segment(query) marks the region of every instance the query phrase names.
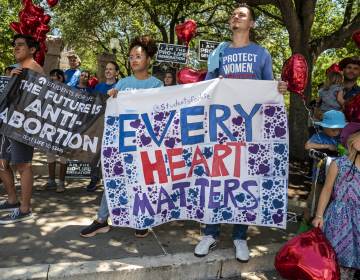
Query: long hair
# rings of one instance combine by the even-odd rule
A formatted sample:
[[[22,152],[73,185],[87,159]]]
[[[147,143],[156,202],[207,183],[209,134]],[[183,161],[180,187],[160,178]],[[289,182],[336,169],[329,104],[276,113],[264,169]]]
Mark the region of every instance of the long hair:
[[[355,166],[356,160],[359,156],[360,158],[360,151],[357,151],[354,147],[354,143],[360,136],[360,131],[359,131],[355,133],[354,133],[348,138],[347,143],[348,150],[349,154],[349,159],[352,160],[352,164],[350,169],[348,173],[347,172],[347,177],[349,177],[350,173],[352,176],[345,181],[349,182],[352,180],[355,173]]]
[[[325,81],[323,89],[327,90],[331,87],[329,86],[336,84],[341,85],[343,82],[343,75],[341,73],[337,72],[329,72],[327,75],[326,81]]]

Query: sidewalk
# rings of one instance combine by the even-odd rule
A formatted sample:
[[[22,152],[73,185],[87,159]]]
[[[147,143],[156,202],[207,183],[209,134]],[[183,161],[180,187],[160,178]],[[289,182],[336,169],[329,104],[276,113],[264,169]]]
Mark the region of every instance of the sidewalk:
[[[248,272],[262,272],[273,271],[273,257],[283,243],[295,234],[298,224],[289,222],[287,230],[262,227],[249,227],[249,246],[253,257],[249,263],[241,264],[235,261],[231,238],[231,226],[227,225],[223,226],[219,246],[205,258],[197,258],[193,256],[193,250],[200,238],[200,225],[192,221],[181,221],[168,223],[154,228],[147,238],[139,239],[134,236],[134,230],[127,228],[114,228],[109,233],[86,239],[79,236],[81,229],[92,222],[92,218],[96,215],[102,192],[102,186],[94,193],[88,193],[84,190],[88,180],[70,181],[64,194],[58,194],[53,191],[34,191],[33,200],[33,212],[37,215],[34,220],[0,227],[0,279],[116,279],[216,279],[224,277],[231,277]],[[36,167],[38,171],[43,170],[35,176],[35,185],[43,185],[46,181],[46,168]],[[5,199],[4,190],[0,186],[0,200]],[[41,158],[37,155],[35,162],[42,162]]]

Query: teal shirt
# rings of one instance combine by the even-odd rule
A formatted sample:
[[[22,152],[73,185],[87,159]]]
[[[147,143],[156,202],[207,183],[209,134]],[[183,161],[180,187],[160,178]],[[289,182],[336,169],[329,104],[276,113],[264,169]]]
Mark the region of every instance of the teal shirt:
[[[115,90],[116,89],[120,91],[128,91],[136,89],[145,89],[162,87],[163,85],[162,81],[152,76],[145,80],[139,80],[135,78],[136,77],[132,75],[130,76],[119,80],[115,86]]]

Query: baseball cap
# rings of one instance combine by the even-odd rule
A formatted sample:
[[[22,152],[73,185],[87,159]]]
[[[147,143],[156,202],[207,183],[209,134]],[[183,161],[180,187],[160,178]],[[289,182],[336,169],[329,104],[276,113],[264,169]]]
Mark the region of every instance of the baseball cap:
[[[360,66],[360,61],[359,57],[355,57],[356,56],[352,57],[347,57],[343,59],[339,62],[340,69],[342,70],[349,64],[355,64]]]
[[[351,135],[355,133],[360,131],[360,123],[355,122],[351,122],[347,124],[342,131],[340,137],[341,142],[346,148],[347,141],[350,136]]]

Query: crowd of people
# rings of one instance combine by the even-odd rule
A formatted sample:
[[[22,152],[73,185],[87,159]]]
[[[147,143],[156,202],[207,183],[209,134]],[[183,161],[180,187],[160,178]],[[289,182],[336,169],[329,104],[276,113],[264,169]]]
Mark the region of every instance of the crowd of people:
[[[357,81],[360,75],[360,60],[356,58],[347,58],[340,62],[341,72],[329,72],[325,83],[319,91],[317,106],[319,111],[316,131],[305,145],[306,150],[312,149],[336,151],[340,142],[347,147],[349,153],[332,162],[321,192],[313,224],[322,228],[336,251],[343,275],[348,275],[350,280],[355,270],[360,268],[360,124],[352,123],[347,124],[342,110],[347,101],[360,93]],[[231,41],[221,43],[209,57],[207,79],[222,78],[267,80],[273,80],[272,59],[268,51],[250,40],[250,30],[255,26],[255,14],[251,7],[243,4],[234,9],[229,19],[229,26],[232,33]],[[139,36],[132,41],[129,48],[129,61],[132,72],[130,76],[117,80],[119,73],[119,65],[113,61],[107,63],[105,71],[105,82],[97,84],[94,90],[88,84],[90,73],[85,70],[80,70],[81,59],[75,54],[69,54],[69,69],[64,72],[57,68],[50,72],[51,79],[65,83],[69,86],[85,92],[94,91],[114,97],[121,91],[152,88],[176,85],[176,78],[173,72],[166,73],[162,81],[149,74],[151,62],[157,51],[157,45],[150,36]],[[2,135],[0,140],[0,176],[8,196],[6,201],[0,202],[0,211],[9,211],[10,214],[0,219],[0,224],[12,223],[32,218],[31,199],[33,184],[33,175],[31,167],[33,148]],[[38,48],[37,42],[28,35],[16,35],[13,40],[14,54],[17,64],[12,68],[7,69],[5,75],[18,75],[25,67],[39,73],[44,73],[42,67],[35,62],[33,57]],[[96,219],[79,233],[83,237],[92,237],[100,233],[107,233],[110,229],[108,222],[109,212],[105,194],[103,194]],[[221,225],[215,224],[204,226],[203,237],[195,248],[194,253],[196,257],[205,257],[217,244]],[[58,183],[55,179],[56,157],[48,154],[49,178],[47,184],[40,189],[54,189],[58,192],[64,192],[65,186],[66,158],[60,157],[60,170]],[[244,262],[249,261],[249,251],[247,243],[247,225],[235,224],[232,235],[237,260]],[[249,58],[253,57],[251,71],[228,66],[233,63],[232,56],[241,56]],[[100,178],[100,161],[92,167],[90,184],[86,187],[88,191],[94,191]],[[14,164],[20,175],[22,199],[18,200],[15,189],[13,173],[10,167],[10,163]],[[278,94],[284,94],[287,90],[287,83],[278,81]],[[146,237],[150,231],[146,230],[135,230],[135,237]],[[307,213],[307,220],[313,218]],[[332,198],[329,206],[331,194]]]

